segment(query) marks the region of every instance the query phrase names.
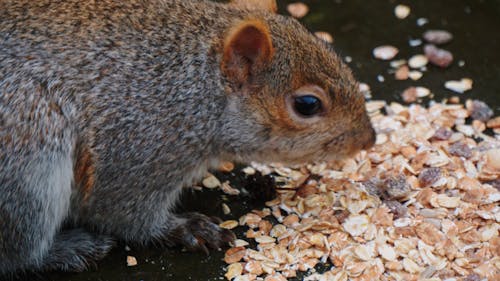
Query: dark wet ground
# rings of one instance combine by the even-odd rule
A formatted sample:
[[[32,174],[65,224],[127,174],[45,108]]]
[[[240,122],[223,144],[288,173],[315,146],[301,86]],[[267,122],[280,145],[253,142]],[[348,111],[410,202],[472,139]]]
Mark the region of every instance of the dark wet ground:
[[[459,96],[464,99],[471,98],[483,100],[495,110],[495,115],[500,115],[500,1],[460,0],[433,0],[401,1],[412,8],[410,16],[404,20],[397,19],[393,14],[394,7],[401,2],[386,0],[367,1],[363,0],[317,0],[307,2],[312,10],[303,20],[307,27],[315,31],[320,30],[327,31],[334,35],[336,50],[344,57],[349,56],[353,59],[350,64],[358,80],[368,83],[371,87],[373,99],[400,100],[399,93],[408,86],[426,86],[434,93],[437,100],[455,95],[443,86],[445,81],[469,77],[474,81],[473,90]],[[224,273],[223,252],[212,252],[208,257],[203,254],[183,252],[179,249],[163,249],[159,248],[141,249],[132,248],[130,252],[125,251],[125,245],[121,244],[106,258],[98,263],[98,268],[79,274],[54,273],[37,276],[30,276],[28,280],[109,281],[128,280],[132,281],[179,280],[221,280]],[[419,38],[426,29],[445,29],[454,34],[454,40],[443,47],[454,53],[455,61],[450,68],[443,70],[431,66],[420,81],[397,81],[388,73],[389,63],[373,59],[371,52],[374,47],[385,44],[392,44],[400,49],[399,58],[408,58],[414,54],[422,53],[422,47],[410,47],[407,40]],[[230,180],[233,186],[254,192],[244,195],[229,197],[215,191],[187,191],[178,211],[193,210],[220,217],[224,219],[236,218],[253,208],[262,208],[264,198],[253,198],[252,193],[260,195],[264,193],[258,186],[266,188],[268,180],[260,178],[255,179],[233,174],[225,174],[220,177]],[[137,257],[138,265],[134,267],[126,267],[126,255],[131,255]],[[223,201],[230,206],[232,213],[226,216],[222,214],[221,205]],[[422,27],[417,27],[416,20],[421,17],[427,18],[430,22]],[[279,1],[281,13],[285,13],[286,4],[293,1]],[[377,75],[383,75],[386,81],[382,83],[377,81]],[[466,62],[462,68],[456,64],[460,59]],[[241,235],[243,229],[237,229],[236,233]]]

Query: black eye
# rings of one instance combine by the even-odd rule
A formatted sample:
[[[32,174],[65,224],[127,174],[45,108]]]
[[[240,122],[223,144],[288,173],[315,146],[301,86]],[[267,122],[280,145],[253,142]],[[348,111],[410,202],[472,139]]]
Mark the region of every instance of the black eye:
[[[308,117],[310,117],[320,112],[322,108],[321,100],[314,96],[310,95],[303,95],[305,96],[301,96],[295,97],[294,102],[294,107],[297,112],[302,115]]]

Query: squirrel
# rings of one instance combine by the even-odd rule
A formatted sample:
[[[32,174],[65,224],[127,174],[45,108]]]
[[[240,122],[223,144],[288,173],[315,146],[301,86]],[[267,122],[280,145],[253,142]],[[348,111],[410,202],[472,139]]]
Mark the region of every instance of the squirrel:
[[[310,161],[326,161],[348,157],[373,145],[375,135],[354,75],[329,45],[316,37],[294,19],[274,13],[276,7],[252,9],[243,5],[197,0],[109,0],[91,1],[69,0],[0,0],[0,275],[29,271],[81,271],[107,254],[117,240],[144,245],[160,242],[170,245],[181,245],[190,250],[219,249],[235,239],[233,232],[218,227],[219,220],[198,213],[176,214],[173,209],[183,188],[191,186],[222,161],[302,163]]]

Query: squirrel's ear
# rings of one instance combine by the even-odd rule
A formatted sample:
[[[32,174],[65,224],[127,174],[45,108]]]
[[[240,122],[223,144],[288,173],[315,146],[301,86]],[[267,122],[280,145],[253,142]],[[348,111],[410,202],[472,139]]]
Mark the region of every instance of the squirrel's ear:
[[[259,20],[246,20],[239,23],[231,29],[225,39],[221,67],[224,74],[235,81],[241,83],[245,82],[249,76],[256,74],[264,68],[271,60],[274,52],[270,33],[269,29],[265,23]]]
[[[276,0],[231,0],[230,4],[234,5],[235,7],[247,9],[259,10],[263,10],[268,11],[274,13],[276,13],[278,9],[277,5]]]

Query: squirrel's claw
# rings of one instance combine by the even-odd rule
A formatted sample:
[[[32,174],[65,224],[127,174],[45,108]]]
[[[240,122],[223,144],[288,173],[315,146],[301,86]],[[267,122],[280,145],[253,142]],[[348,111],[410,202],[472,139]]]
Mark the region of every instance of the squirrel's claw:
[[[221,219],[214,217],[210,217],[197,213],[189,213],[181,215],[184,221],[169,234],[167,238],[174,240],[174,242],[181,244],[191,251],[200,250],[208,255],[209,253],[207,246],[212,249],[219,249],[232,242],[236,239],[235,235],[229,230],[221,228],[218,224]]]

